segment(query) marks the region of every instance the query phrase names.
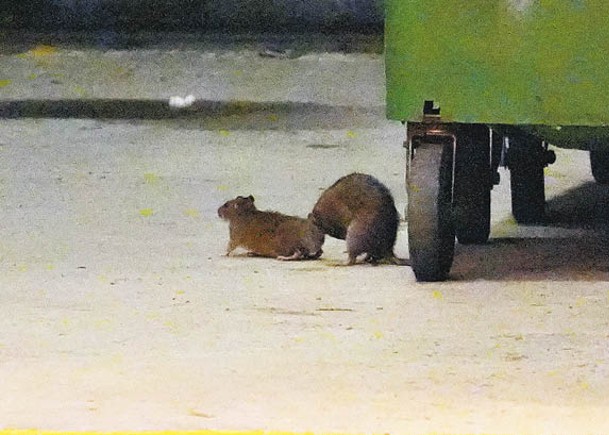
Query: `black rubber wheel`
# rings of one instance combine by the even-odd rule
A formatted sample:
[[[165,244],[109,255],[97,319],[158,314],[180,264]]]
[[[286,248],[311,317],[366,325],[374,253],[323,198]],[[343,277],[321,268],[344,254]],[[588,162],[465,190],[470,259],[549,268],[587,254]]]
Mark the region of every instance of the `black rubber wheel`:
[[[454,188],[454,209],[455,229],[457,240],[463,244],[482,244],[488,240],[490,232],[491,204],[491,188],[490,131],[485,125],[468,125],[460,128],[457,137],[456,158]]]
[[[510,173],[512,213],[517,222],[521,224],[528,224],[543,223],[545,216],[545,189],[544,174],[543,147],[541,141],[535,140],[520,139],[512,144],[511,140],[508,155],[508,162]]]
[[[453,142],[444,144],[423,143],[418,146],[410,166],[407,186],[408,198],[408,234],[410,258],[417,281],[441,281],[446,279],[451,268],[454,254],[455,235],[452,214],[453,154]]]
[[[609,184],[609,150],[603,150],[591,150],[589,154],[592,174],[596,182],[604,185]]]

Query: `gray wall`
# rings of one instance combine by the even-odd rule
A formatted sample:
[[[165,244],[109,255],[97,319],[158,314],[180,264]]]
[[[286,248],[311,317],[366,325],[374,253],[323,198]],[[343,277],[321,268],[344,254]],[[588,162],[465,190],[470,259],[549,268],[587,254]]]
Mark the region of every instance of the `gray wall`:
[[[383,15],[383,0],[0,0],[0,28],[28,28],[44,30],[79,30],[110,29],[120,31],[159,30],[179,30],[194,31],[233,30],[237,31],[250,30],[276,31],[295,30],[347,30],[377,32],[382,29]]]

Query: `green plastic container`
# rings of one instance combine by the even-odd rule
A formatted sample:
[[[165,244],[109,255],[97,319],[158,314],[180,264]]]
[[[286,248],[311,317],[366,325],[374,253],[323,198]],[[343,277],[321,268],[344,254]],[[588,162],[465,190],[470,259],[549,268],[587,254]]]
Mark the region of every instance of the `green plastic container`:
[[[424,101],[433,100],[441,109],[442,121],[516,126],[560,147],[588,149],[609,144],[609,25],[609,4],[602,0],[386,0],[386,51],[387,117],[394,120],[417,121],[422,119]]]

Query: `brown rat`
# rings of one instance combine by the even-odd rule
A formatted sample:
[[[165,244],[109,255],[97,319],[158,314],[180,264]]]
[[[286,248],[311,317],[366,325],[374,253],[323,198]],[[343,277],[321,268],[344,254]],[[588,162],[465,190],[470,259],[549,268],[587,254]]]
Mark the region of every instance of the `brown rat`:
[[[397,237],[397,231],[399,223],[399,215],[395,206],[394,200],[388,188],[377,179],[370,175],[358,173],[353,173],[341,178],[322,193],[312,212],[313,221],[326,235],[346,241],[350,265],[355,264],[358,256],[366,253],[365,261],[376,263],[380,261],[386,261],[394,264],[407,265],[407,261],[396,257],[392,251]]]
[[[229,222],[229,229],[230,237],[227,249],[227,256],[238,247],[243,247],[253,254],[285,260],[316,259],[321,256],[325,236],[321,230],[309,219],[291,216],[272,211],[259,211],[254,204],[254,196],[245,197],[240,196],[223,204],[218,210],[218,216]]]

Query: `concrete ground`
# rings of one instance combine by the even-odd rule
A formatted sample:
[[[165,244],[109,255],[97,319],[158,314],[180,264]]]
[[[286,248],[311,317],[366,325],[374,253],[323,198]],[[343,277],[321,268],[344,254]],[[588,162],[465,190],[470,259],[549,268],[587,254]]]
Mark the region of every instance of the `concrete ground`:
[[[487,246],[458,246],[450,282],[418,285],[409,267],[360,265],[345,268],[344,242],[328,238],[320,261],[296,262],[223,255],[228,238],[228,226],[216,216],[217,206],[237,195],[253,194],[259,207],[305,216],[322,190],[347,172],[362,171],[378,176],[393,192],[399,211],[405,208],[403,126],[383,119],[383,58],[375,53],[308,52],[292,57],[262,57],[257,49],[149,49],[114,51],[35,45],[1,55],[1,101],[127,98],[158,101],[189,94],[206,101],[236,100],[243,108],[261,102],[277,102],[257,110],[204,113],[205,103],[192,115],[163,120],[8,118],[0,122],[0,203],[3,217],[0,244],[0,428],[59,430],[269,430],[359,433],[558,433],[581,434],[609,432],[609,398],[608,237],[609,189],[592,183],[585,152],[557,150],[558,162],[546,171],[549,226],[517,227],[509,215],[509,173],[502,171],[502,184],[493,191],[492,238]],[[401,224],[396,254],[407,257],[406,222]]]

